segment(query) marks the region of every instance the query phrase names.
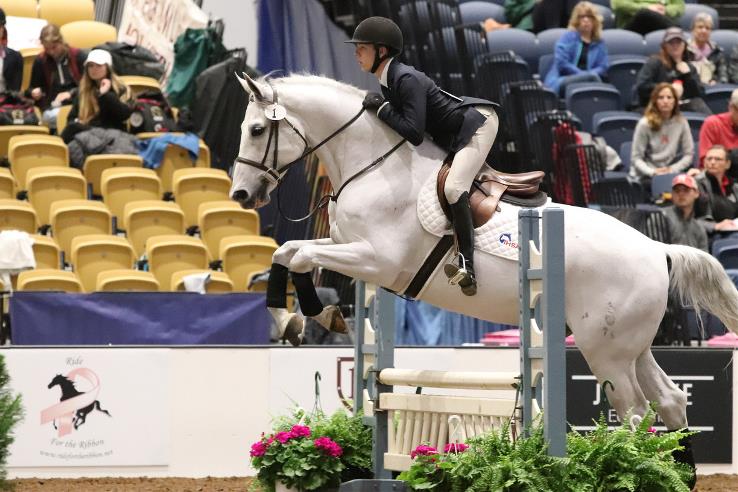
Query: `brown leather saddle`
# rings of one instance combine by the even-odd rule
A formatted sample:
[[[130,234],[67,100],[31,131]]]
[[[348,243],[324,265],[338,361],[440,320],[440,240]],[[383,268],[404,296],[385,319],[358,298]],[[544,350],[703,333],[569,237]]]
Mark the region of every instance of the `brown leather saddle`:
[[[500,201],[523,207],[538,207],[544,205],[547,200],[547,194],[538,189],[545,175],[543,171],[536,171],[512,174],[498,172],[487,165],[477,176],[470,189],[470,202],[473,220],[475,228],[487,223],[498,209],[498,205]],[[437,184],[437,195],[443,211],[447,218],[451,221],[450,208],[444,193],[444,185],[451,167],[452,157],[450,156],[444,162],[438,173]]]

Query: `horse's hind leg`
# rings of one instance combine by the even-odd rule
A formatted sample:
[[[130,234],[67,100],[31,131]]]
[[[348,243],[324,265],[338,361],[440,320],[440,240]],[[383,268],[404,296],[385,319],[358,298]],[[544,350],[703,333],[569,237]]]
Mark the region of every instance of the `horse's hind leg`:
[[[110,413],[106,410],[102,409],[98,400],[97,399],[94,403],[94,408],[98,410],[99,411],[104,413],[110,417],[112,417]]]
[[[605,391],[610,405],[616,410],[620,420],[626,423],[638,423],[640,418],[644,416],[648,407],[648,402],[638,382],[634,361],[629,361],[624,359],[604,361],[593,361],[587,358],[590,367]],[[630,414],[631,422],[624,421]]]
[[[679,389],[656,362],[651,352],[649,348],[636,360],[636,372],[639,383],[648,400],[657,403],[656,410],[669,431],[688,427],[686,414],[687,398],[683,391]]]

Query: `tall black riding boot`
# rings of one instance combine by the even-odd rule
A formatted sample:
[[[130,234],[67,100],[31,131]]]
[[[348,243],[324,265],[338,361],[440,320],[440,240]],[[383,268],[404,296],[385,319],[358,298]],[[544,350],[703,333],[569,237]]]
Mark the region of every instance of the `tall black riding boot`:
[[[465,295],[472,296],[476,294],[477,288],[473,265],[474,243],[474,229],[469,200],[469,196],[468,192],[464,192],[459,198],[457,202],[450,205],[452,221],[458,244],[458,264],[449,263],[444,266],[444,271],[452,285],[458,284]]]

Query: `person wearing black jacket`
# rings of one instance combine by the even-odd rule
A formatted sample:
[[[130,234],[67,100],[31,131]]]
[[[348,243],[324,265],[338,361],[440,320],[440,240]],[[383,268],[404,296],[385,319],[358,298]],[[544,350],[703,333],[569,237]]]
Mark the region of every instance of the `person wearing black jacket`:
[[[473,269],[474,229],[469,201],[469,192],[474,178],[483,166],[497,134],[498,120],[494,103],[478,99],[462,99],[440,90],[430,78],[413,67],[401,63],[393,57],[401,53],[403,45],[402,32],[394,22],[384,17],[370,17],[358,25],[351,40],[346,42],[354,44],[356,57],[362,69],[375,75],[380,81],[382,94],[368,93],[363,103],[364,108],[375,111],[378,117],[413,145],[421,145],[427,132],[436,144],[454,155],[452,166],[445,184],[444,192],[450,206],[453,224],[458,243],[458,264],[445,264],[444,271],[452,284],[458,284],[465,295],[476,295],[477,284]]]
[[[19,52],[7,47],[6,14],[0,7],[0,88],[0,92],[13,91],[19,91],[22,83],[23,69],[23,59]]]
[[[702,98],[704,94],[704,88],[696,69],[690,62],[691,54],[687,49],[687,38],[681,29],[677,27],[666,29],[659,54],[649,59],[637,74],[636,87],[640,107],[645,108],[648,104],[651,93],[657,84],[664,82],[672,84],[675,88],[679,96],[680,110],[685,111],[694,111],[710,115],[712,112]]]

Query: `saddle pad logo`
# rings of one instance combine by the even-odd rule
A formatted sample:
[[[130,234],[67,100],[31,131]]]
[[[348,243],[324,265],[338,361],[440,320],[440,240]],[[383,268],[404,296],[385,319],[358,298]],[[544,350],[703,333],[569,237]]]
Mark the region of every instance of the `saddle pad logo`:
[[[502,233],[499,237],[499,243],[503,245],[507,246],[511,248],[519,249],[519,247],[518,243],[512,240],[512,235],[509,233]]]

